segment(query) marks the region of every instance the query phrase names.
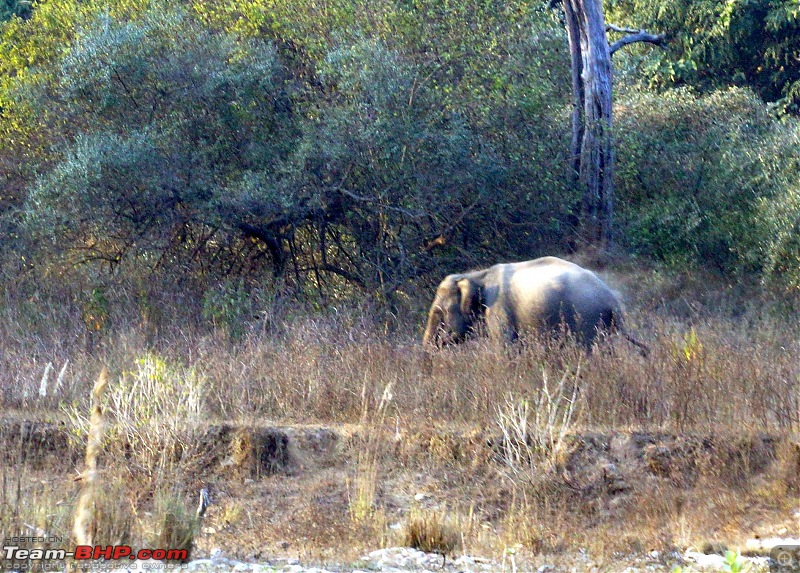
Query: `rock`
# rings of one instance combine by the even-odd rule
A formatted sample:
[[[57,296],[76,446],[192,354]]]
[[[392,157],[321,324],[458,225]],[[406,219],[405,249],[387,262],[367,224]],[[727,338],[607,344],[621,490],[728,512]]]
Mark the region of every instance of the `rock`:
[[[210,559],[198,559],[190,562],[186,564],[186,568],[190,571],[194,571],[200,569],[207,569],[213,566],[214,562]]]
[[[703,568],[717,569],[722,570],[726,564],[725,559],[722,555],[714,554],[706,554],[695,551],[687,551],[684,556],[689,561],[697,565],[698,567]]]
[[[785,538],[773,537],[771,538],[754,538],[747,540],[742,551],[744,553],[755,555],[767,555],[771,552],[773,548],[780,545],[797,547],[800,546],[800,539],[796,538]]]

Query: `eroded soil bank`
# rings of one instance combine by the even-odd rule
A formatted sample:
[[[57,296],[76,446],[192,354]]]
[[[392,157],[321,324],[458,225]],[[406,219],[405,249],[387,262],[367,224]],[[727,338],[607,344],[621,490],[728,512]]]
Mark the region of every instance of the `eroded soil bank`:
[[[757,539],[798,537],[798,492],[800,488],[800,444],[789,437],[763,434],[711,435],[624,431],[585,431],[569,436],[549,466],[530,464],[528,474],[506,464],[507,445],[498,432],[468,428],[429,427],[407,432],[394,428],[364,430],[358,426],[273,426],[222,424],[204,427],[191,447],[175,450],[186,472],[182,494],[188,499],[205,489],[210,501],[195,536],[192,558],[236,559],[244,562],[309,563],[353,569],[369,550],[402,544],[411,514],[428,512],[440,516],[461,540],[453,555],[481,555],[496,565],[513,556],[521,565],[612,569],[625,566],[671,567],[691,550],[713,554],[739,547],[752,554],[768,554],[769,548],[758,548]],[[76,472],[82,470],[83,442],[62,422],[7,420],[0,427],[4,473],[4,502],[11,503],[36,481],[57,494],[29,497],[30,503],[74,505]],[[367,481],[374,497],[370,512],[355,519],[353,502]],[[100,479],[109,480],[121,467],[118,459],[101,464]],[[14,473],[26,473],[25,483],[14,485]]]

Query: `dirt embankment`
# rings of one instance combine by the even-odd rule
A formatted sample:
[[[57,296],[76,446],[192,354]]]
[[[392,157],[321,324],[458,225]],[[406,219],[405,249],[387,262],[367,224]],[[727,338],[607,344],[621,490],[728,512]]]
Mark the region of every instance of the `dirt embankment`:
[[[389,544],[413,508],[445,510],[462,530],[462,538],[479,554],[502,555],[502,547],[517,546],[532,556],[565,555],[582,549],[608,556],[689,547],[743,546],[745,539],[762,536],[797,536],[796,500],[800,489],[800,444],[788,438],[762,434],[710,435],[645,432],[584,432],[569,437],[553,468],[531,477],[528,489],[514,487],[502,477],[504,445],[499,434],[483,430],[423,429],[414,432],[386,431],[376,449],[375,522],[369,532],[352,524],[350,513],[359,470],[358,457],[365,440],[358,427],[266,426],[211,425],[200,433],[187,466],[186,493],[207,489],[211,502],[195,541],[197,557],[220,551],[242,559],[258,560],[270,555],[328,560],[348,546],[353,556],[377,542]],[[83,446],[66,424],[10,420],[0,424],[0,442],[7,444],[0,465],[45,473],[66,483],[80,466]]]

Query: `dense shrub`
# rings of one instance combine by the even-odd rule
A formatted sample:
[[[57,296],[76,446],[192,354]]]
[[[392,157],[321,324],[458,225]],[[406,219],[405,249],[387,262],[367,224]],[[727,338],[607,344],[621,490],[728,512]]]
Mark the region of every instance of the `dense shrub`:
[[[619,203],[618,220],[623,228],[620,235],[627,246],[642,254],[663,260],[700,265],[728,274],[770,277],[785,284],[796,285],[799,276],[797,262],[798,180],[798,163],[795,152],[800,134],[800,126],[793,120],[777,121],[770,116],[765,105],[748,90],[730,89],[699,97],[684,89],[658,95],[630,93],[619,103],[617,113],[617,138],[618,193],[627,199]]]

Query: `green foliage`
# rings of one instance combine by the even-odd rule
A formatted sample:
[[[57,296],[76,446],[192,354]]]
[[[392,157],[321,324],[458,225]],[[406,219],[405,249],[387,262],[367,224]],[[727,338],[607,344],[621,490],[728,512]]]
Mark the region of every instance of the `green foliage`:
[[[234,281],[228,280],[219,285],[218,288],[208,290],[203,298],[202,305],[202,310],[204,318],[212,323],[217,327],[224,329],[230,337],[239,338],[243,333],[243,328],[246,320],[252,317],[256,311],[251,300],[250,293],[252,289],[248,288],[242,280]]]
[[[696,331],[693,326],[688,332],[684,333],[682,343],[673,343],[670,353],[675,362],[684,365],[688,365],[692,363],[702,362],[704,355],[704,347],[697,335]]]
[[[22,19],[27,19],[31,16],[32,10],[32,2],[29,0],[2,0],[0,3],[0,23],[15,17],[18,17]]]
[[[624,230],[620,235],[629,247],[642,254],[679,264],[700,264],[729,274],[766,276],[789,286],[798,285],[797,247],[798,193],[796,183],[800,170],[795,154],[800,133],[800,125],[793,120],[777,121],[770,117],[765,106],[748,90],[730,89],[698,98],[685,90],[656,95],[631,94],[620,104],[617,116],[618,136],[617,162],[619,194],[629,200],[619,204],[618,219]]]
[[[213,27],[223,29],[247,37],[268,37],[278,41],[289,51],[293,51],[302,59],[313,62],[322,59],[335,44],[358,36],[361,31],[369,29],[379,36],[385,36],[387,30],[382,18],[391,7],[389,3],[385,1],[359,3],[352,0],[330,0],[323,3],[313,0],[246,0],[242,2],[226,0],[220,2],[212,0],[196,0],[193,4],[194,9],[206,23]]]
[[[44,144],[40,141],[54,126],[49,124],[50,117],[40,115],[42,110],[34,110],[17,91],[32,84],[43,90],[56,69],[60,60],[79,36],[81,31],[101,14],[116,21],[136,20],[149,6],[149,0],[91,0],[87,1],[67,0],[40,0],[28,19],[14,18],[0,25],[0,150],[10,145],[24,147],[28,153],[26,159],[39,158]]]
[[[743,561],[738,550],[726,550],[724,557],[725,557],[725,562],[723,566],[724,571],[732,573],[744,573],[751,570],[752,568],[750,564]]]
[[[693,85],[706,91],[732,85],[749,87],[767,102],[774,102],[779,112],[800,114],[800,5],[794,0],[614,0],[606,5],[608,19],[616,23],[630,25],[668,34],[669,50],[648,50],[643,52],[643,70],[653,86]]]
[[[308,125],[309,135],[303,148],[307,187],[318,189],[326,201],[339,207],[327,210],[331,223],[346,227],[350,240],[335,245],[335,252],[354,265],[346,270],[363,278],[368,286],[392,292],[398,285],[397,280],[413,276],[424,264],[425,251],[419,248],[426,238],[448,231],[453,219],[473,216],[471,211],[483,212],[488,192],[504,186],[504,164],[487,142],[471,128],[463,116],[443,106],[438,92],[420,81],[420,69],[405,58],[378,42],[366,41],[358,45],[331,53],[321,71],[321,77],[334,93],[334,106],[314,112]],[[479,243],[483,238],[472,236],[472,240]]]
[[[109,315],[109,304],[106,294],[102,288],[94,288],[88,294],[82,302],[82,318],[87,330],[97,332],[101,331]]]
[[[27,224],[38,233],[48,233],[62,245],[80,248],[83,259],[100,259],[115,265],[127,252],[140,255],[188,252],[200,248],[218,228],[239,222],[221,217],[232,190],[254,172],[265,173],[278,169],[292,143],[291,108],[272,47],[259,41],[241,42],[230,36],[209,33],[182,14],[151,14],[139,23],[119,24],[102,16],[63,59],[56,81],[56,97],[51,97],[49,90],[30,88],[31,99],[44,114],[60,114],[62,125],[58,135],[63,145],[52,167],[40,176],[27,201]],[[255,196],[252,200],[262,205],[271,198]]]
[[[570,76],[564,29],[544,5],[521,0],[446,2],[427,0],[392,2],[253,0],[191,3],[167,8],[142,0],[41,1],[26,20],[12,17],[0,30],[0,228],[17,252],[8,261],[42,261],[46,267],[99,261],[102,269],[136,269],[141,282],[155,270],[196,279],[199,314],[232,332],[240,326],[241,278],[273,274],[276,281],[318,305],[364,291],[394,306],[416,283],[455,269],[569,250],[581,198],[568,178]],[[797,127],[792,121],[776,122],[749,89],[720,90],[698,97],[686,89],[655,94],[622,83],[617,114],[617,234],[623,246],[644,256],[680,264],[703,264],[742,278],[752,274],[800,289]],[[748,83],[702,66],[742,66],[729,42],[747,29],[742,20],[759,2],[672,4],[619,0],[608,7],[621,24],[633,9],[656,25],[668,20],[676,29],[690,21],[700,41],[686,54],[646,49],[644,58],[619,55],[620,73],[628,78],[638,62],[648,67],[656,84],[689,83],[710,89],[721,83]],[[762,15],[769,30],[786,35],[796,26],[794,8],[774,1]],[[786,62],[783,79],[771,76],[776,86],[790,81],[794,63]]]
[[[500,47],[499,16],[484,6],[477,14],[461,11],[456,18],[480,23],[475,46],[495,47],[473,62],[462,37],[442,22],[445,50],[461,44],[457,57],[445,53],[432,59],[401,50],[424,12],[421,7],[401,7],[385,17],[407,35],[389,42],[369,36],[338,43],[317,61],[312,50],[302,62],[262,41],[208,29],[207,21],[220,15],[196,5],[200,18],[184,12],[148,11],[124,22],[104,13],[86,25],[45,80],[20,84],[8,93],[31,106],[35,116],[48,118],[48,147],[27,198],[24,222],[31,237],[47,238],[73,261],[101,260],[113,268],[130,256],[150,268],[217,260],[245,269],[245,259],[269,258],[276,276],[289,276],[300,289],[313,285],[323,298],[345,292],[348,283],[390,299],[401,285],[436,266],[430,250],[436,246],[441,261],[464,265],[504,253],[510,258],[562,239],[573,203],[565,189],[563,136],[555,125],[530,123],[531,116],[558,113],[557,93],[568,86],[565,73],[555,73],[558,49],[552,59],[540,57],[564,39],[550,22],[535,34],[517,32]],[[236,31],[239,21],[229,15],[216,22]],[[501,232],[510,225],[520,230],[512,237]]]

